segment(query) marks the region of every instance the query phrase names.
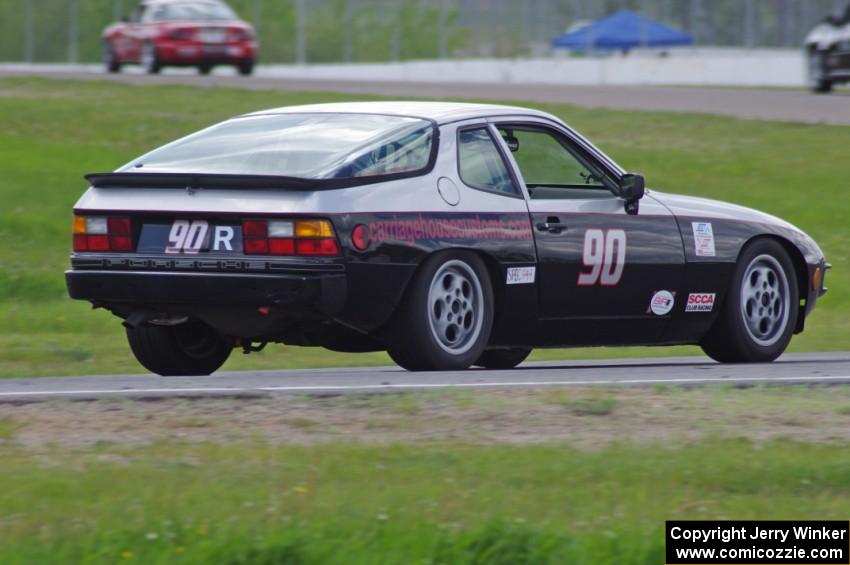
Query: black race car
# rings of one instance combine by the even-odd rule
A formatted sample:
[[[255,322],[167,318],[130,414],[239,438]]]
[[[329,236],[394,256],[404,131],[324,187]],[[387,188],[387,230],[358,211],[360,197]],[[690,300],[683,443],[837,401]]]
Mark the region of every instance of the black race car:
[[[808,64],[808,75],[812,90],[819,93],[825,93],[830,92],[835,84],[850,82],[850,4],[842,13],[829,16],[809,33],[805,40],[805,47]]]
[[[250,351],[272,342],[351,351],[387,350],[396,362],[411,370],[513,367],[537,347],[612,345],[699,344],[715,360],[730,362],[771,361],[781,354],[824,292],[825,257],[813,239],[785,221],[753,210],[715,201],[645,190],[643,177],[628,173],[559,119],[545,113],[518,107],[444,103],[376,102],[289,107],[237,117],[152,151],[112,173],[88,175],[91,186],[75,206],[72,269],[66,273],[69,295],[108,309],[123,320],[131,348],[142,365],[161,375],[209,374],[221,366],[235,347]]]

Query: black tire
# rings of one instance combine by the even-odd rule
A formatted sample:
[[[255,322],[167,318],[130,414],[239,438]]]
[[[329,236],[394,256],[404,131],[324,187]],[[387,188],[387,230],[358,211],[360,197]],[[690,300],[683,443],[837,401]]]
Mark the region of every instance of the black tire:
[[[833,88],[833,83],[829,78],[826,70],[824,53],[815,49],[809,52],[809,65],[808,69],[811,88],[814,93],[822,94],[831,92]]]
[[[161,70],[163,66],[156,49],[155,45],[151,43],[145,43],[142,48],[143,50],[142,58],[141,62],[144,69],[148,74],[158,74]]]
[[[122,66],[111,44],[106,41],[103,46],[103,61],[107,72],[112,74],[119,73],[121,70]]]
[[[232,345],[210,327],[200,322],[188,322],[175,326],[142,326],[134,329],[128,328],[126,332],[129,344],[138,362],[151,372],[164,376],[183,376],[208,375],[219,369],[228,358],[232,350]]]
[[[199,74],[204,75],[209,75],[212,69],[212,65],[200,65],[199,67],[198,65],[198,70]]]
[[[464,251],[454,251],[437,254],[427,259],[416,273],[395,316],[388,342],[388,353],[397,364],[410,371],[457,370],[469,368],[481,355],[489,339],[493,317],[493,293],[486,267],[481,259],[473,253]]]
[[[255,62],[252,58],[251,60],[240,62],[236,67],[240,75],[245,76],[251,76],[254,70]]]
[[[530,354],[532,350],[531,348],[513,348],[509,349],[501,349],[487,350],[483,352],[473,365],[489,369],[510,369],[516,367],[526,359]]]
[[[749,244],[742,250],[730,285],[716,321],[700,344],[704,352],[717,361],[727,363],[768,362],[773,361],[785,351],[793,334],[799,313],[799,293],[797,276],[789,255],[780,243],[771,239],[758,239]]]

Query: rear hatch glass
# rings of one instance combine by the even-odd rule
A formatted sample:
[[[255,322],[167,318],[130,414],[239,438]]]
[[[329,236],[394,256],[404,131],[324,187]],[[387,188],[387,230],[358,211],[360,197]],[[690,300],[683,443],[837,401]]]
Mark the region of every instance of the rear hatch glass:
[[[426,169],[432,159],[434,127],[431,122],[418,118],[365,114],[314,113],[310,114],[283,113],[246,116],[221,123],[152,151],[120,169],[119,173],[132,173],[272,176],[317,181],[324,179],[356,179],[415,174]],[[310,188],[320,188],[322,183],[313,183]]]

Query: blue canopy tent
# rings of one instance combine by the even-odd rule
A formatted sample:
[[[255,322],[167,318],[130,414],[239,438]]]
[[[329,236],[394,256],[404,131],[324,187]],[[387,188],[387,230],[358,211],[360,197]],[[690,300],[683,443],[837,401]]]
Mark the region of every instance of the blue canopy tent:
[[[692,45],[694,41],[693,36],[637,14],[629,11],[619,11],[575,31],[552,38],[553,48],[564,48],[578,51],[621,50],[626,51],[638,47],[664,47]]]

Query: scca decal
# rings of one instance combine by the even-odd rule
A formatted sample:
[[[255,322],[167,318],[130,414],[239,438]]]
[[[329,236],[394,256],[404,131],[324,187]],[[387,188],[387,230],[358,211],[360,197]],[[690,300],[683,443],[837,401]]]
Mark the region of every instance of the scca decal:
[[[685,308],[685,312],[711,312],[713,309],[715,301],[715,293],[690,293]]]
[[[533,237],[528,219],[515,219],[505,216],[489,218],[476,215],[465,217],[428,217],[420,214],[417,218],[396,218],[376,221],[370,224],[370,233],[374,242],[401,241],[414,244],[419,241],[433,239],[518,241],[529,240]]]

